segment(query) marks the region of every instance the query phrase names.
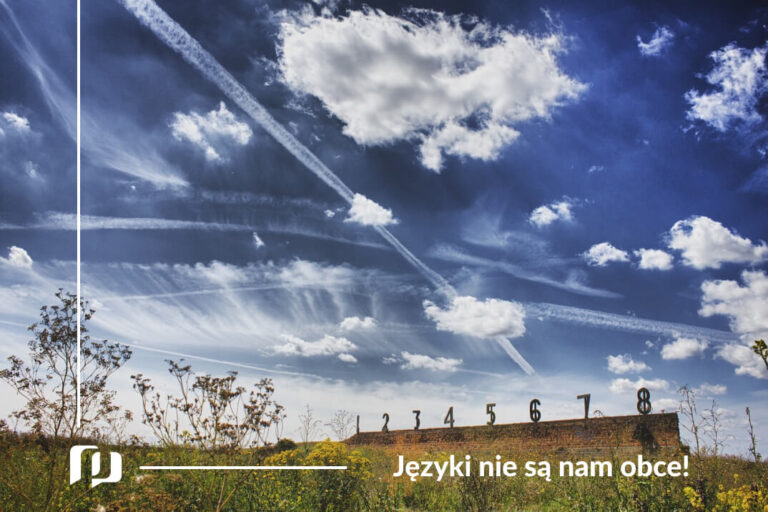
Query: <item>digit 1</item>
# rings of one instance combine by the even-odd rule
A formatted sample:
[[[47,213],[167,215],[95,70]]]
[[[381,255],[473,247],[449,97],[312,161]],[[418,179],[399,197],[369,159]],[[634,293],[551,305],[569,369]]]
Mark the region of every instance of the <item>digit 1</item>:
[[[486,405],[486,414],[490,415],[490,420],[486,424],[491,426],[494,425],[496,418],[495,412],[493,410],[496,404],[494,403],[489,403],[487,404]]]
[[[638,400],[637,405],[637,409],[641,414],[646,415],[651,411],[652,407],[650,400],[650,393],[647,388],[643,387],[638,390],[637,395]]]
[[[419,416],[421,411],[419,410],[414,410],[412,411],[415,415],[415,419],[416,423],[414,429],[415,430],[419,430],[420,422]]]
[[[382,432],[387,433],[389,432],[388,426],[388,422],[390,418],[388,413],[384,413],[382,417],[385,421],[383,426],[381,430]]]
[[[536,424],[541,418],[541,413],[538,407],[542,403],[537,399],[532,399],[529,405],[529,412],[531,420]]]
[[[444,424],[449,424],[451,429],[452,428],[454,427],[454,423],[453,406],[451,406],[448,410],[448,411],[444,420]]]
[[[588,420],[589,408],[591,394],[583,394],[577,396],[577,399],[584,399],[585,414],[584,418]]]

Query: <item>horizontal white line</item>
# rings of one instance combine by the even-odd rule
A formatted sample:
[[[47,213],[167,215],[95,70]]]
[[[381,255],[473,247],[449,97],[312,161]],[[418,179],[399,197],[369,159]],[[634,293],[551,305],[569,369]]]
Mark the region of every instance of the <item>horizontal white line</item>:
[[[348,466],[140,466],[140,470],[346,470]]]

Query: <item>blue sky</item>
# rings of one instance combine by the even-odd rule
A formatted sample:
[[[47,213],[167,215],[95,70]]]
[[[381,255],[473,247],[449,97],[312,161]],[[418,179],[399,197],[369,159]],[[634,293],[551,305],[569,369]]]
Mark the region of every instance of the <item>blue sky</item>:
[[[730,451],[744,451],[744,406],[765,410],[767,372],[747,344],[768,334],[766,108],[766,10],[747,3],[725,8],[717,3],[623,5],[557,2],[324,3],[239,1],[213,7],[203,2],[158,2],[190,37],[175,52],[153,33],[160,15],[149,1],[88,3],[83,13],[82,122],[83,287],[96,306],[93,333],[137,346],[129,366],[115,377],[127,403],[135,403],[127,378],[133,370],[164,380],[163,358],[184,353],[203,372],[239,369],[245,378],[272,375],[293,424],[303,403],[312,403],[322,417],[341,407],[361,415],[362,428],[375,429],[383,410],[391,413],[393,427],[411,426],[411,409],[420,407],[424,424],[439,424],[449,404],[456,407],[458,424],[480,424],[486,402],[498,402],[499,421],[525,421],[528,400],[539,396],[548,419],[579,416],[577,394],[591,392],[593,407],[608,415],[633,413],[637,387],[650,387],[656,410],[674,410],[678,386],[697,388],[703,405],[716,399],[727,419]],[[27,326],[58,286],[75,288],[74,8],[0,0],[0,70],[0,294],[0,321],[6,354],[22,352]],[[209,77],[187,61],[201,58],[193,40],[208,52]],[[768,417],[762,411],[756,421],[764,438]]]

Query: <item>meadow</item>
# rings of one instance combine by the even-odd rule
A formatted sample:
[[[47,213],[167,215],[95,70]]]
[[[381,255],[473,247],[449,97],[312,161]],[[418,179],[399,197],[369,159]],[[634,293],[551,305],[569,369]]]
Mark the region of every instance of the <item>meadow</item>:
[[[286,439],[270,447],[225,452],[188,447],[165,447],[140,445],[104,446],[123,454],[123,476],[121,482],[90,487],[89,459],[84,458],[84,480],[68,486],[67,442],[54,447],[39,437],[13,434],[6,430],[0,439],[0,463],[5,470],[0,478],[0,511],[40,510],[87,511],[377,511],[598,511],[768,511],[768,469],[765,463],[748,462],[744,458],[706,455],[692,456],[689,477],[664,477],[626,478],[621,476],[572,478],[553,475],[549,482],[539,478],[451,477],[438,482],[428,478],[394,478],[396,454],[377,447],[348,448],[345,444],[327,441],[297,445]],[[225,465],[347,465],[347,471],[140,471],[139,465]],[[404,454],[409,459],[445,460],[450,453],[438,450],[431,452],[413,450]],[[559,460],[546,454],[501,453],[506,460]],[[474,452],[473,458],[490,460],[497,454]]]
[[[273,400],[274,386],[269,378],[248,386],[239,385],[236,371],[220,376],[196,373],[183,360],[166,362],[177,389],[157,391],[150,378],[140,374],[132,375],[133,387],[143,400],[140,414],[122,408],[107,381],[132,355],[125,345],[91,338],[85,326],[95,312],[87,302],[59,289],[57,304],[40,309],[40,320],[28,328],[32,335],[26,357],[10,356],[8,366],[0,371],[0,378],[26,402],[0,424],[0,511],[60,511],[83,512],[132,511],[321,511],[644,511],[768,511],[768,468],[758,452],[749,414],[750,459],[719,455],[717,409],[713,403],[710,416],[696,412],[694,391],[681,387],[680,414],[689,421],[683,424],[696,441],[692,446],[642,454],[652,460],[670,460],[689,455],[688,476],[673,477],[624,477],[619,475],[575,478],[552,475],[551,482],[543,478],[462,476],[443,479],[394,477],[400,454],[410,460],[446,461],[451,455],[464,458],[463,448],[431,443],[427,449],[409,443],[386,449],[372,445],[349,446],[340,442],[310,442],[320,421],[313,418],[310,407],[299,416],[301,444],[282,437],[285,409]],[[106,470],[109,450],[122,456],[122,472],[117,482],[94,485],[95,452],[81,454],[82,479],[70,484],[70,449],[77,445],[98,445],[102,470]],[[567,451],[535,453],[480,446],[469,453],[474,460],[531,460],[556,462],[571,456]],[[139,466],[223,466],[346,466],[346,470],[237,470],[143,469]],[[328,425],[340,440],[351,434],[351,413],[340,410]],[[629,457],[618,444],[598,455],[615,466]],[[139,420],[153,433],[150,441],[127,435],[129,423]],[[76,314],[81,311],[82,383],[77,378]],[[768,349],[764,344],[754,347],[768,366]],[[80,417],[77,413],[78,383],[82,392]],[[711,446],[704,445],[704,432],[713,433]]]

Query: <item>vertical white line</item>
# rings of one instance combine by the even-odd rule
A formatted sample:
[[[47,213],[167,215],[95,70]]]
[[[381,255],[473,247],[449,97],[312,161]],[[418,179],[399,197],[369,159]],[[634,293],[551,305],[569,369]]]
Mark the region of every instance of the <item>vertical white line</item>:
[[[79,430],[81,424],[81,313],[80,309],[81,291],[81,185],[81,80],[81,0],[76,0],[76,123],[76,251],[76,327],[77,349],[76,402],[76,426]]]

